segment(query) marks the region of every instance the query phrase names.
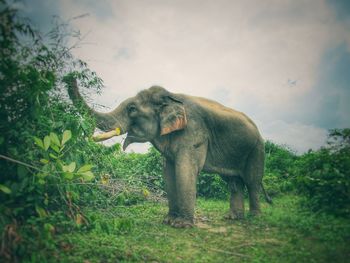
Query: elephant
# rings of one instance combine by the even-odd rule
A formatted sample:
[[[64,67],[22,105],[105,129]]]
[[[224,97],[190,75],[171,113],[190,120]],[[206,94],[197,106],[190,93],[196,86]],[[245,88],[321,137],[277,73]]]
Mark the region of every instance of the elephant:
[[[106,137],[127,133],[123,146],[124,151],[132,142],[150,142],[164,157],[163,173],[168,202],[168,212],[163,222],[174,227],[192,227],[194,223],[194,213],[196,197],[196,180],[201,171],[218,174],[227,182],[230,193],[230,207],[228,218],[233,219],[242,219],[244,215],[244,190],[246,186],[249,197],[249,210],[252,215],[257,215],[261,213],[259,198],[259,191],[262,189],[268,202],[272,201],[265,191],[262,182],[264,171],[264,142],[254,122],[243,113],[227,107],[212,100],[188,95],[173,93],[159,86],[155,86],[142,90],[135,96],[127,99],[112,111],[108,113],[98,112],[89,107],[80,94],[76,80],[72,80],[68,88],[68,92],[73,104],[81,106],[96,118],[96,127],[112,135]]]

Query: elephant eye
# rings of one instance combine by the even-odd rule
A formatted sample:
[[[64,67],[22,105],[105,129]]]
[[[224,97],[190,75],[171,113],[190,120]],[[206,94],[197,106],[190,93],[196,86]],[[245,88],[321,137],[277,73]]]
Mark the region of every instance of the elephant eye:
[[[137,112],[137,109],[135,105],[129,105],[128,108],[128,113],[131,113],[129,114]]]

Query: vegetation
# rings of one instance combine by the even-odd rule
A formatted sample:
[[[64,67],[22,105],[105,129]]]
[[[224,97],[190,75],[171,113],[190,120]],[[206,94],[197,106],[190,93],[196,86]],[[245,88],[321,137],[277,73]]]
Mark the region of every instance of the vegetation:
[[[259,262],[345,262],[350,253],[348,246],[350,235],[350,129],[338,129],[330,131],[328,144],[320,150],[298,155],[287,147],[266,141],[266,173],[263,184],[274,199],[274,205],[263,204],[263,216],[231,222],[223,219],[228,206],[228,192],[225,184],[218,175],[201,174],[198,180],[197,227],[192,229],[174,229],[160,223],[166,211],[166,201],[162,176],[162,156],[152,147],[147,154],[128,154],[121,152],[119,144],[109,147],[94,143],[90,138],[94,129],[94,121],[87,115],[78,113],[67,98],[66,83],[73,76],[89,91],[99,92],[103,82],[88,68],[87,64],[73,57],[67,44],[67,37],[78,35],[74,32],[70,33],[69,26],[58,21],[50,33],[45,36],[33,29],[28,21],[19,17],[16,11],[0,0],[0,100],[0,237],[0,262],[7,262],[224,262],[230,261]]]
[[[350,129],[344,129],[342,130],[332,130],[329,136],[328,147],[315,152],[310,152],[298,160],[296,164],[296,180],[295,184],[298,188],[298,192],[306,197],[307,202],[303,204],[316,212],[326,212],[332,214],[350,217],[350,139]]]

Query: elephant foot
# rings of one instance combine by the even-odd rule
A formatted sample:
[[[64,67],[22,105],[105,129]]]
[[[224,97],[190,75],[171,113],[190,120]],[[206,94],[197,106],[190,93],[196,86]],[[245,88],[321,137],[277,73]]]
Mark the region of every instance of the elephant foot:
[[[163,220],[163,224],[171,225],[174,220],[175,220],[176,216],[172,215],[170,215],[168,214]]]
[[[171,226],[175,228],[191,228],[195,225],[194,224],[193,220],[183,218],[179,217],[177,217],[170,215],[168,215],[164,218],[163,223]]]
[[[242,212],[237,212],[233,213],[231,212],[224,216],[224,219],[229,220],[240,220],[244,219],[244,213]]]
[[[191,228],[195,225],[194,224],[193,220],[186,219],[184,218],[179,218],[179,217],[175,219],[171,224],[172,227],[179,228]]]

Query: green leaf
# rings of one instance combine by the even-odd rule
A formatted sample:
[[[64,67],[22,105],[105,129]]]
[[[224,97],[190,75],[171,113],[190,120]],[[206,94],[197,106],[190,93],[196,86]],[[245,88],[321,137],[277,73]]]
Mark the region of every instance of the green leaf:
[[[34,140],[37,146],[38,146],[43,149],[45,149],[44,146],[43,141],[39,138],[34,136]]]
[[[89,131],[89,127],[85,122],[81,122],[81,126],[84,131],[87,132]]]
[[[62,141],[62,145],[64,145],[67,141],[71,139],[72,135],[72,134],[70,130],[65,130],[63,134]]]
[[[12,190],[11,192],[11,188],[10,190],[7,186],[0,184],[0,191],[1,191],[7,194],[11,194]]]
[[[74,174],[70,172],[65,172],[64,174],[63,172],[63,177],[68,180],[72,180],[74,178]]]
[[[37,206],[35,206],[35,209],[38,214],[40,218],[46,217],[47,215],[47,213],[45,209],[41,207]]]
[[[52,132],[51,131],[50,136],[51,140],[55,145],[60,146],[60,142],[58,137],[56,133]]]
[[[51,140],[49,136],[45,136],[44,141],[44,148],[46,152],[50,146],[51,142]]]
[[[93,166],[89,164],[86,164],[80,168],[79,169],[77,172],[78,173],[82,173],[88,171],[90,171]]]
[[[68,165],[62,165],[62,171],[65,172],[72,173],[76,170],[75,169],[77,166],[75,162],[72,162]]]
[[[64,172],[73,173],[75,171],[76,167],[76,163],[74,162],[70,163],[69,165],[65,165],[61,164],[62,168],[63,173]]]
[[[54,159],[58,159],[58,156],[55,155],[51,153],[50,152],[49,156]]]
[[[95,178],[94,174],[90,171],[86,171],[88,172],[81,173],[81,177],[82,177],[84,181],[90,181],[94,179]]]
[[[4,137],[1,136],[0,139],[0,145],[3,144],[4,140]]]
[[[66,145],[62,145],[59,150],[61,152],[64,150],[65,146]]]
[[[41,179],[39,179],[38,182],[40,185],[44,185],[45,184],[45,180]]]
[[[76,163],[75,162],[71,162],[67,167],[67,171],[73,173],[75,171],[76,167]]]
[[[49,162],[49,160],[45,159],[40,159],[40,162],[44,164],[48,164]]]
[[[43,172],[45,173],[39,173],[34,175],[36,176],[40,179],[43,179],[49,175],[50,174]]]
[[[51,144],[50,146],[56,153],[60,153],[60,150],[58,146],[54,144]]]
[[[44,226],[45,231],[49,232],[53,232],[55,229],[55,228],[52,224],[48,223],[45,223]]]
[[[49,203],[49,197],[47,193],[45,193],[45,196],[44,203],[47,207]]]

